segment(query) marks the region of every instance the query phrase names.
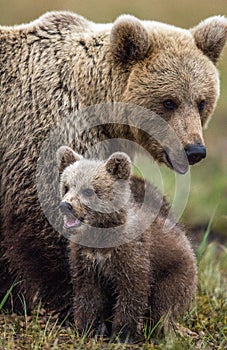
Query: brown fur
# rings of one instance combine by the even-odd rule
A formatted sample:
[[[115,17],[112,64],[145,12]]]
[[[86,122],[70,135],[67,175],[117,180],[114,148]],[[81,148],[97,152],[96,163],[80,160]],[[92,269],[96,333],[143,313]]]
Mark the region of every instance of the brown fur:
[[[76,153],[73,164],[64,169],[61,178],[61,185],[62,203],[70,203],[73,211],[66,215],[84,218],[81,227],[67,229],[71,231],[70,256],[70,261],[74,291],[74,314],[75,322],[80,332],[90,329],[92,331],[96,329],[100,323],[108,319],[112,321],[112,335],[116,335],[120,332],[120,338],[123,342],[128,336],[131,341],[141,333],[145,317],[149,320],[150,328],[161,319],[168,326],[173,323],[175,319],[186,311],[195,293],[197,277],[195,257],[188,241],[182,228],[178,224],[167,233],[163,233],[163,224],[166,218],[162,210],[152,224],[143,231],[143,224],[148,222],[155,205],[154,187],[149,187],[149,204],[144,208],[142,213],[138,211],[138,206],[133,197],[127,196],[130,189],[130,159],[123,153],[113,153],[106,162],[83,160],[78,160]],[[116,236],[111,247],[102,248],[98,247],[94,248],[80,245],[75,239],[80,235],[84,235],[88,238],[100,235],[99,243],[103,244],[110,233],[104,229],[100,232],[96,232],[96,227],[104,227],[109,228],[122,224],[119,240],[119,233],[113,229],[110,234]],[[103,201],[102,206],[109,209],[114,199],[121,203],[122,210],[119,217],[113,207],[112,214],[100,213],[93,209],[93,195]],[[93,188],[95,193],[87,199],[84,194],[84,188]],[[95,185],[101,186],[104,196],[100,197]],[[134,236],[135,228],[141,225],[140,235]],[[61,153],[64,161],[63,148],[67,154],[69,149],[62,146]],[[117,180],[125,179],[123,187]],[[140,180],[133,177],[133,181],[140,184]],[[126,244],[118,245],[124,241]]]
[[[0,109],[0,176],[1,184],[0,197],[1,273],[0,301],[15,278],[20,282],[14,294],[23,293],[29,311],[35,295],[42,299],[45,307],[65,314],[71,307],[71,290],[65,239],[56,233],[49,223],[41,210],[36,189],[36,167],[42,144],[51,129],[69,116],[75,118],[73,125],[76,131],[80,122],[75,111],[84,107],[100,103],[119,101],[137,104],[155,112],[173,126],[183,145],[199,140],[203,143],[202,128],[212,114],[218,97],[219,81],[215,64],[226,41],[226,17],[214,17],[189,31],[153,22],[140,21],[132,16],[119,17],[115,23],[100,26],[72,13],[62,12],[52,12],[31,23],[13,27],[0,27],[0,72],[1,86]],[[113,137],[124,137],[135,141],[145,147],[156,159],[169,165],[162,147],[152,138],[138,130],[115,124],[90,131],[82,135],[76,135],[75,142],[78,152],[83,154],[94,142]],[[44,206],[52,208],[53,216],[58,217],[56,189],[57,183],[52,172],[54,165],[48,157],[49,174],[45,177],[42,192],[55,200],[51,203],[45,202]],[[164,110],[163,100],[172,98],[178,103],[178,108],[172,112]],[[21,305],[20,298],[14,299],[13,310],[18,311]],[[206,102],[204,110],[199,113],[197,105],[203,98]],[[67,143],[67,139],[59,137],[59,145]],[[149,130],[150,122],[144,126]]]

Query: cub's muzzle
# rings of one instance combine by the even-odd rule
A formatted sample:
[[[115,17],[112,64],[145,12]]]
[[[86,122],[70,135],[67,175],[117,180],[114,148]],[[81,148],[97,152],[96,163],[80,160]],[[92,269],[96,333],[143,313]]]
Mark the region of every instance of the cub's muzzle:
[[[72,209],[72,207],[70,203],[63,201],[61,201],[59,205],[59,207],[62,213],[67,215],[67,214],[71,213]]]

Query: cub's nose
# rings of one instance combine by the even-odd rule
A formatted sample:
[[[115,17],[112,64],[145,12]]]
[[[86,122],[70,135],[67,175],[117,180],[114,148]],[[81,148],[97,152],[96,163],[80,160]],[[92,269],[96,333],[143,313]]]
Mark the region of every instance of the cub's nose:
[[[59,205],[59,207],[61,211],[63,214],[67,214],[71,212],[72,211],[72,207],[70,203],[63,201],[61,201]]]
[[[206,147],[202,145],[198,144],[188,144],[187,146],[186,144],[185,150],[188,160],[189,164],[192,165],[198,162],[202,159],[206,157]]]

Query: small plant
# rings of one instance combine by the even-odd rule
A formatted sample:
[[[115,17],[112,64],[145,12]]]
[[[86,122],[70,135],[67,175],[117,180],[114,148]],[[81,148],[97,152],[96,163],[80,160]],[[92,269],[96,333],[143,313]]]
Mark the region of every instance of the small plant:
[[[216,208],[213,212],[212,216],[210,220],[206,230],[203,236],[203,238],[197,250],[197,258],[198,264],[199,264],[204,253],[207,247],[208,241],[208,237],[210,233],[212,225],[216,211]]]
[[[19,284],[21,282],[14,282],[10,287],[3,298],[0,302],[0,311],[4,309],[3,308],[9,297],[12,291],[15,287],[15,286]]]

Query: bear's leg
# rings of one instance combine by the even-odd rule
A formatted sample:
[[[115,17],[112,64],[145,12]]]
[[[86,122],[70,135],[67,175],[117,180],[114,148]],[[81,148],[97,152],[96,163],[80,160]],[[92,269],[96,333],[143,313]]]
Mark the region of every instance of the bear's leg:
[[[9,265],[7,260],[4,256],[4,250],[2,246],[0,246],[0,305],[2,302],[3,303],[4,298],[6,298],[8,293],[11,289],[11,293],[9,294],[7,299],[5,299],[4,304],[3,304],[1,309],[7,310],[11,312],[12,310],[13,312],[13,305],[11,297],[14,284],[14,280],[12,275],[10,274],[9,269]],[[2,237],[0,237],[0,242],[2,242]]]
[[[32,218],[25,218],[24,213],[15,215],[15,214],[8,212],[4,219],[3,234],[3,245],[5,250],[5,254],[9,263],[9,268],[12,275],[16,277],[17,287],[12,291],[14,301],[18,300],[14,305],[14,312],[21,313],[22,306],[22,313],[25,304],[27,312],[32,308],[34,301],[42,300],[42,306],[48,311],[52,311],[59,314],[60,319],[64,319],[70,311],[72,304],[72,288],[70,278],[70,271],[67,256],[67,240],[63,237],[59,237],[49,224],[41,212],[37,217],[32,212],[33,206],[30,211]],[[21,297],[18,299],[18,290]],[[34,204],[34,212],[37,211]]]

